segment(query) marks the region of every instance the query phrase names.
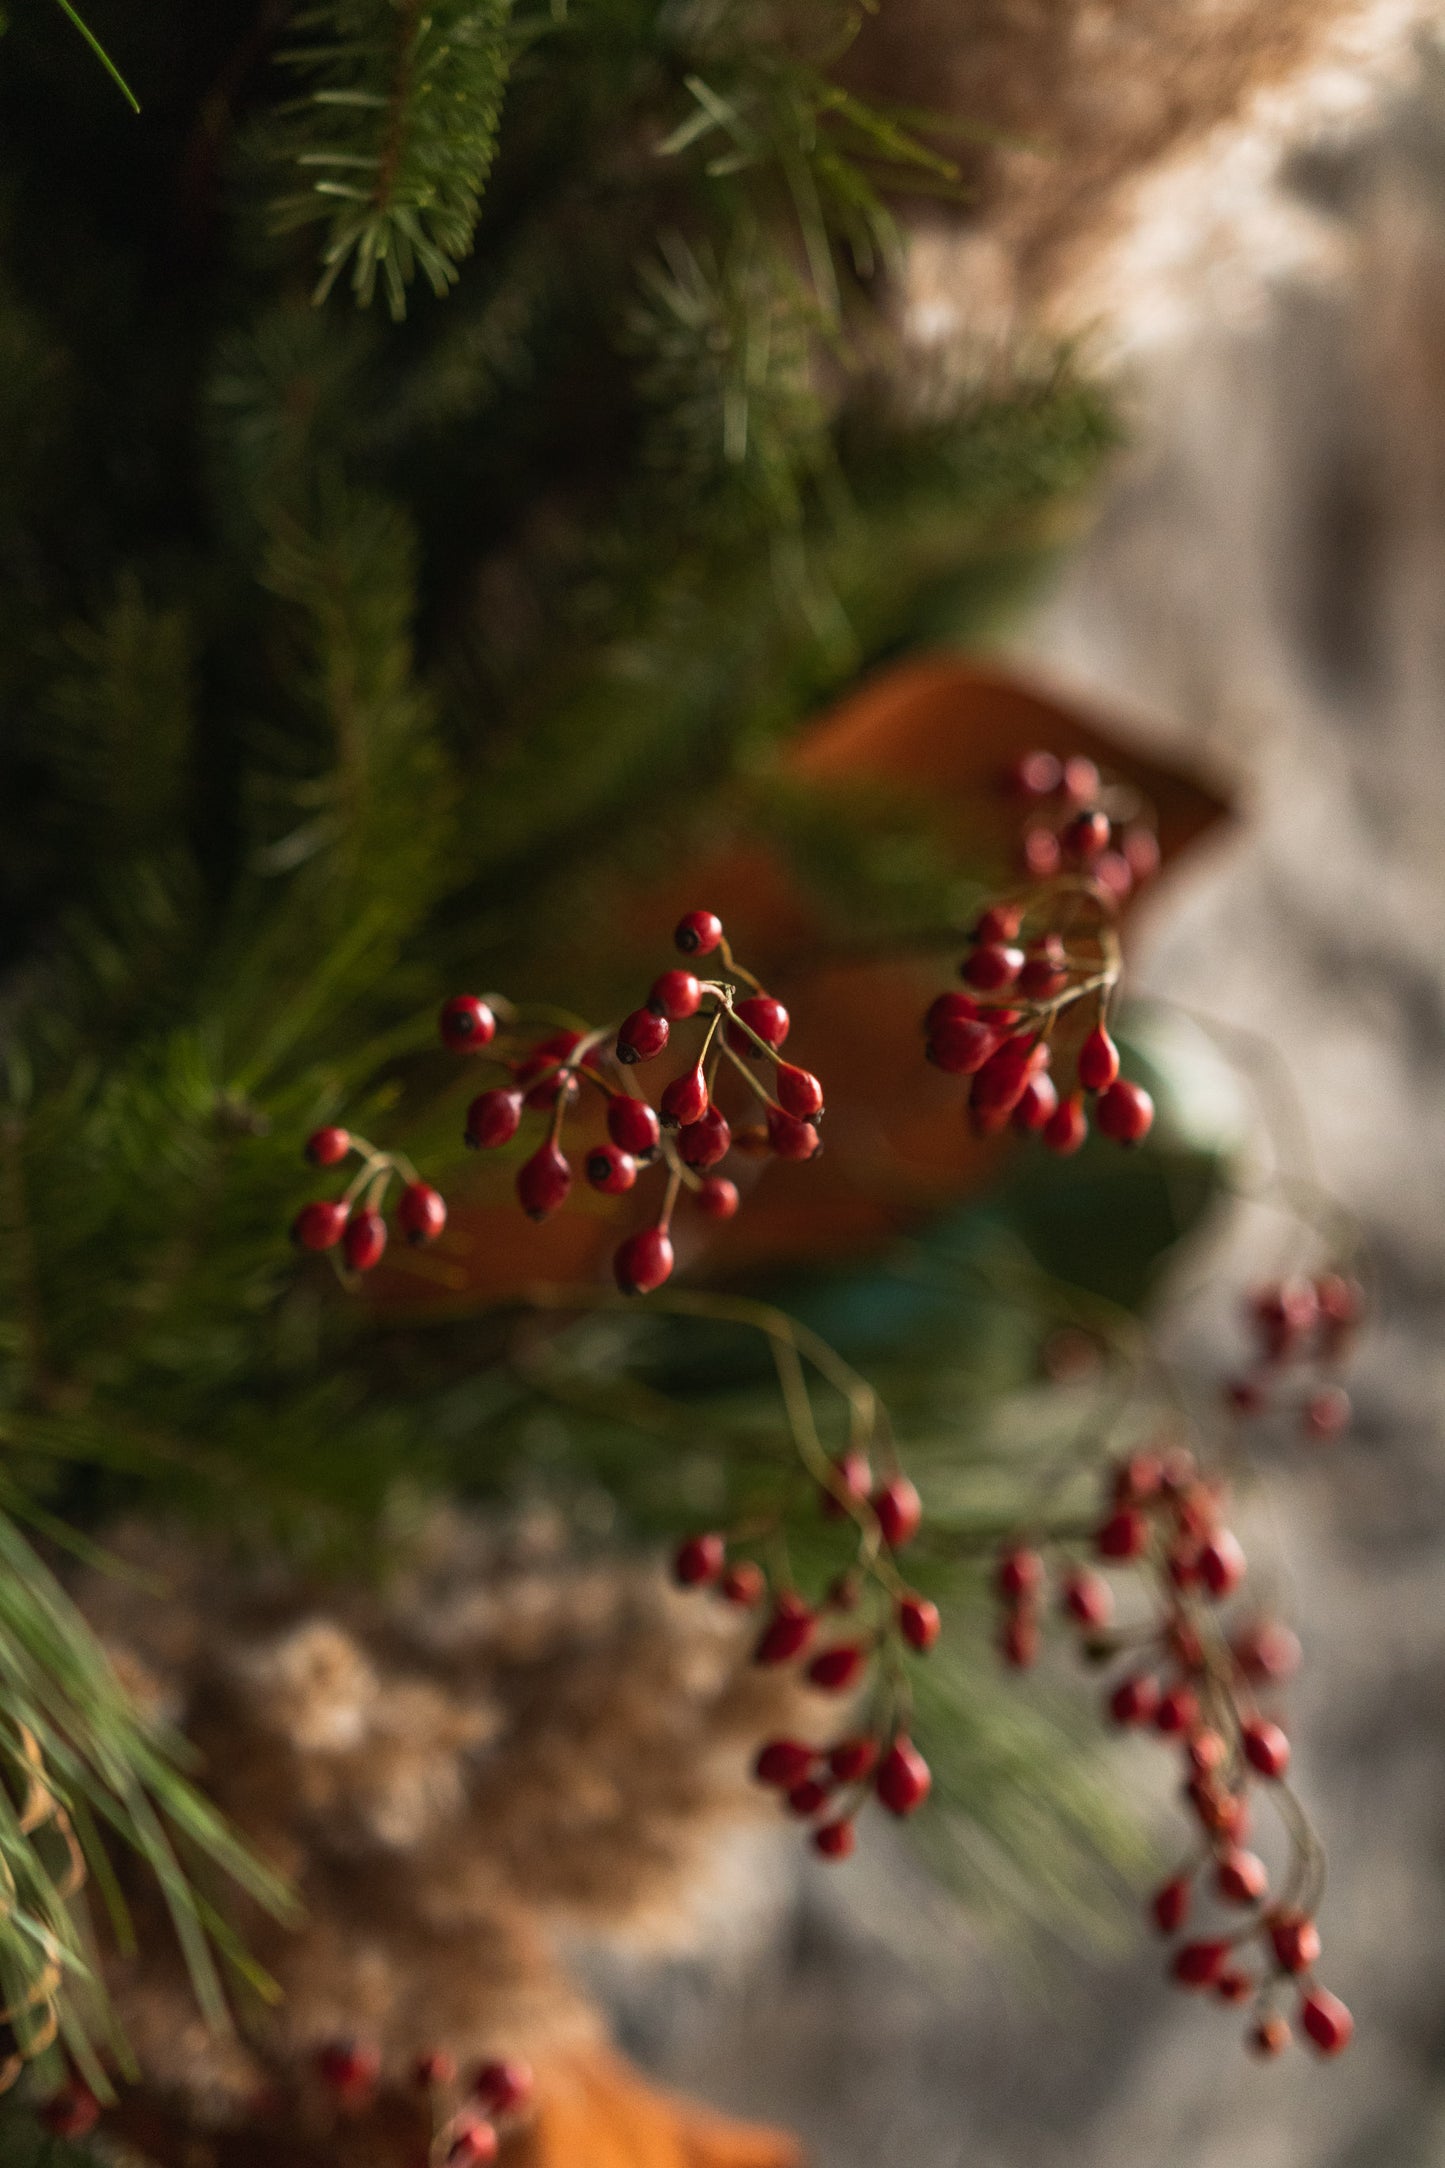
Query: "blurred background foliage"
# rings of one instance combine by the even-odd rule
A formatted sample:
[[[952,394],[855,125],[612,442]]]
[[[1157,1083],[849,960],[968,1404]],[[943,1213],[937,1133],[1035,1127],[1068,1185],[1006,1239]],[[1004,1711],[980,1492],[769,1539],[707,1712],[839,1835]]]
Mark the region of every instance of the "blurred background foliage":
[[[97,0],[86,16],[141,98],[137,121],[58,11],[25,8],[0,50],[0,950],[5,1096],[0,1122],[0,1497],[8,1595],[0,1611],[4,1755],[30,1725],[63,1809],[127,1833],[162,1870],[167,1822],[192,1873],[248,1870],[105,1674],[50,1570],[120,1513],[205,1513],[253,1544],[286,1539],[327,1569],[378,1570],[426,1494],[564,1505],[582,1542],[650,1540],[753,1492],[786,1490],[799,1572],[824,1569],[810,1487],[793,1476],[765,1356],[753,1338],[659,1312],[542,1328],[505,1306],[480,1315],[351,1301],[288,1253],[283,1230],[307,1190],[298,1144],[320,1119],[453,1155],[457,1076],[427,1049],[436,1003],[459,983],[609,1010],[660,950],[596,901],[676,875],[721,838],[765,831],[816,903],[854,934],[937,928],[997,869],[939,852],[923,808],[824,797],[777,767],[777,751],[866,670],[924,646],[982,639],[1068,527],[1116,430],[1106,405],[1064,356],[920,403],[901,370],[888,284],[899,195],[956,185],[942,134],[845,96],[829,75],[854,20],[835,0],[776,10],[737,0],[583,0],[546,9],[437,0],[424,16],[391,0],[133,9]],[[1021,1711],[989,1678],[981,1562],[1063,1419],[1039,1383],[1043,1350],[1082,1299],[1127,1317],[1210,1196],[1214,1161],[1191,1141],[1166,1110],[1150,1150],[1012,1170],[990,1194],[841,1269],[775,1274],[765,1291],[865,1368],[889,1400],[936,1532],[918,1574],[952,1619],[919,1714],[970,1885],[1053,1902],[1099,1845],[1131,1848],[1058,1710]],[[81,1920],[11,1815],[0,1846],[27,1898],[0,1925],[4,1962],[86,1964]],[[212,1899],[176,1897],[203,1989]],[[76,1995],[68,2023],[82,2041],[96,2004]]]

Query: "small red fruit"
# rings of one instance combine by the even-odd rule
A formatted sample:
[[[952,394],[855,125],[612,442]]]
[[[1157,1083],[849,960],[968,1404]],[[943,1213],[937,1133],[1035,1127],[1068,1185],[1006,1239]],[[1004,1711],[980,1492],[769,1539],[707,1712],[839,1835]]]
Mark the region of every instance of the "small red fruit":
[[[1177,1933],[1187,1922],[1192,1907],[1193,1887],[1191,1878],[1187,1875],[1179,1875],[1164,1884],[1155,1894],[1151,1902],[1151,1911],[1158,1930],[1166,1935]]]
[[[464,1137],[466,1144],[473,1149],[494,1149],[506,1144],[516,1134],[521,1118],[524,1096],[517,1089],[495,1088],[476,1096],[468,1107]]]
[[[420,1246],[436,1240],[447,1224],[447,1209],[445,1200],[435,1188],[423,1182],[413,1182],[403,1189],[397,1208],[397,1220],[411,1245]]]
[[[572,1182],[572,1168],[559,1146],[548,1140],[518,1170],[515,1186],[519,1201],[527,1216],[541,1222],[559,1209],[568,1196]]]
[[[322,2082],[338,2099],[350,2104],[357,2104],[369,2098],[374,2091],[380,2075],[380,2055],[372,2045],[355,2042],[335,2042],[324,2046],[316,2056],[316,2068]]]
[[[1214,1991],[1218,1999],[1231,2004],[1238,2004],[1249,2000],[1256,1991],[1257,1982],[1243,1969],[1231,1967],[1222,1972],[1216,1981]]]
[[[906,1476],[899,1474],[874,1492],[872,1503],[885,1542],[895,1550],[905,1547],[916,1534],[922,1522],[922,1504],[915,1486]]]
[[[461,2115],[450,2124],[445,2154],[446,2168],[481,2168],[497,2159],[500,2139],[490,2123],[468,2115]]]
[[[1102,1629],[1110,1623],[1114,1609],[1113,1591],[1102,1576],[1088,1568],[1080,1568],[1066,1576],[1059,1593],[1063,1609],[1078,1624],[1092,1630]]]
[[[673,1247],[666,1232],[661,1227],[642,1229],[626,1239],[614,1254],[613,1265],[615,1280],[621,1292],[628,1294],[644,1294],[652,1292],[665,1283],[673,1271],[675,1260]]]
[[[695,1194],[694,1200],[701,1211],[711,1218],[725,1220],[735,1216],[739,1205],[739,1193],[735,1184],[725,1177],[712,1175],[703,1180]]]
[[[1269,1619],[1253,1621],[1235,1634],[1231,1645],[1235,1660],[1244,1676],[1253,1682],[1280,1681],[1291,1677],[1298,1668],[1301,1658],[1301,1647],[1297,1636],[1283,1624]]]
[[[650,1158],[657,1150],[660,1139],[660,1127],[657,1114],[645,1100],[619,1092],[612,1097],[608,1104],[607,1125],[610,1138],[621,1149],[640,1161]]]
[[[1295,1914],[1282,1914],[1270,1923],[1270,1937],[1276,1958],[1282,1970],[1292,1975],[1309,1971],[1317,1963],[1321,1953],[1321,1939],[1313,1921]]]
[[[997,1032],[990,1023],[962,1018],[945,1018],[936,1025],[930,1035],[926,1052],[928,1060],[947,1074],[975,1075],[993,1054],[999,1043]]]
[[[676,1549],[672,1565],[673,1577],[680,1586],[690,1588],[708,1584],[716,1580],[722,1571],[725,1560],[725,1539],[720,1533],[708,1531],[685,1539]]]
[[[871,1737],[861,1736],[838,1742],[828,1756],[830,1772],[838,1784],[861,1782],[871,1774],[877,1765],[879,1754],[878,1742]]]
[[[1021,1035],[1007,1041],[992,1054],[975,1076],[970,1095],[970,1105],[980,1112],[1008,1115],[1015,1109],[1032,1078],[1047,1064],[1048,1052],[1042,1042],[1030,1043]]]
[[[1265,1895],[1268,1888],[1268,1876],[1263,1862],[1252,1852],[1231,1848],[1219,1861],[1216,1872],[1216,1887],[1221,1898],[1228,1902],[1244,1905],[1256,1905]]]
[[[698,1119],[682,1127],[678,1132],[678,1152],[683,1161],[695,1170],[706,1171],[726,1157],[732,1142],[732,1132],[727,1120],[715,1106],[709,1106]]]
[[[1354,2020],[1348,2008],[1342,2001],[1327,1990],[1315,1988],[1302,1997],[1299,2009],[1300,2023],[1314,2048],[1323,2056],[1332,2056],[1340,2052],[1348,2045],[1354,2031]]]
[[[1120,1064],[1118,1049],[1102,1023],[1090,1033],[1080,1049],[1077,1064],[1078,1082],[1088,1092],[1099,1092],[1112,1085],[1118,1076]]]
[[[896,1816],[905,1817],[916,1811],[928,1797],[932,1783],[931,1773],[926,1762],[907,1736],[901,1735],[895,1739],[879,1766],[875,1782],[877,1796],[885,1808]]]
[[[1020,1133],[1033,1133],[1042,1131],[1057,1111],[1059,1103],[1057,1091],[1051,1078],[1042,1072],[1030,1078],[1012,1113],[1012,1124]]]
[[[947,991],[936,997],[925,1014],[923,1028],[926,1036],[930,1036],[946,1024],[979,1020],[983,1013],[978,1004],[972,997],[956,991]]]
[[[1089,806],[1097,799],[1101,785],[1100,773],[1096,764],[1086,756],[1074,755],[1065,760],[1062,773],[1062,787],[1065,795],[1075,804]]]
[[[659,1055],[668,1044],[670,1029],[667,1020],[645,1007],[635,1011],[625,1019],[619,1031],[616,1046],[617,1059],[622,1063],[629,1065],[652,1059]]]
[[[348,1130],[337,1126],[325,1126],[314,1131],[307,1139],[304,1149],[306,1158],[316,1167],[326,1167],[337,1164],[346,1157],[350,1150],[352,1141]]]
[[[1001,1555],[995,1570],[995,1586],[998,1594],[1006,1602],[1014,1603],[1028,1600],[1037,1595],[1043,1585],[1045,1575],[1044,1562],[1037,1552],[1024,1548],[1016,1548]]]
[[[369,1272],[379,1263],[386,1247],[387,1233],[385,1222],[378,1212],[365,1209],[352,1214],[346,1226],[342,1241],[343,1254],[348,1265],[357,1272]]]
[[[1012,943],[1016,939],[1023,921],[1025,907],[1020,903],[1000,903],[986,907],[973,927],[970,938],[976,944]]]
[[[340,1241],[347,1224],[348,1208],[340,1202],[315,1201],[303,1207],[292,1223],[292,1239],[302,1248],[318,1251],[332,1248]]]
[[[1010,772],[1009,780],[1011,787],[1026,797],[1043,797],[1051,794],[1060,787],[1062,772],[1061,765],[1056,755],[1048,750],[1035,750],[1020,757]]]
[[[787,1804],[789,1812],[801,1819],[810,1819],[826,1804],[831,1794],[831,1785],[816,1778],[809,1778],[792,1788],[787,1795]]]
[[[439,1028],[443,1042],[449,1049],[459,1052],[481,1052],[492,1042],[496,1031],[496,1020],[490,1008],[478,997],[471,995],[457,995],[445,1002],[439,1014]]]
[[[710,911],[696,910],[688,913],[679,921],[674,933],[674,942],[679,951],[687,955],[701,955],[710,953],[718,947],[723,937],[723,926],[720,918]]]
[[[1081,812],[1066,824],[1060,833],[1059,842],[1064,859],[1074,864],[1087,867],[1100,857],[1109,845],[1111,829],[1108,817],[1096,809]]]
[[[984,942],[974,949],[962,966],[961,974],[966,983],[984,992],[1000,992],[1016,982],[1024,962],[1024,954],[1019,948],[999,942]]]
[[[1100,1556],[1111,1560],[1125,1561],[1140,1557],[1148,1546],[1149,1524],[1144,1514],[1134,1506],[1121,1506],[1105,1520],[1095,1534],[1095,1546]]]
[[[660,1113],[665,1126],[676,1128],[695,1123],[706,1113],[709,1102],[708,1086],[700,1065],[669,1082],[663,1091],[660,1100]]]
[[[413,2066],[412,2077],[414,2085],[421,2091],[450,2086],[455,2082],[457,2072],[454,2058],[443,2050],[431,2050],[419,2056]]]
[[[1081,1096],[1072,1095],[1062,1101],[1045,1123],[1042,1132],[1042,1142],[1047,1149],[1060,1156],[1070,1156],[1081,1148],[1088,1136],[1088,1122]]]
[[[1153,1722],[1158,1707],[1159,1691],[1152,1677],[1144,1674],[1126,1679],[1113,1689],[1108,1700],[1108,1710],[1113,1722],[1122,1725],[1148,1724]]]
[[[871,1465],[866,1455],[856,1448],[851,1448],[840,1454],[833,1464],[834,1486],[827,1488],[820,1486],[820,1505],[825,1518],[835,1519],[844,1518],[849,1510],[845,1500],[860,1502],[868,1498],[873,1482]]]
[[[637,1176],[637,1165],[632,1156],[610,1142],[592,1146],[583,1165],[586,1179],[591,1187],[606,1195],[624,1194],[634,1186]]]
[[[744,1608],[754,1606],[760,1599],[766,1587],[765,1577],[760,1567],[751,1561],[744,1560],[729,1566],[725,1571],[719,1585],[719,1593],[728,1603]]]
[[[767,1116],[767,1137],[769,1146],[776,1157],[789,1161],[806,1161],[816,1156],[822,1144],[817,1130],[812,1124],[775,1109],[769,1109]]]
[[[909,1594],[900,1600],[897,1613],[899,1628],[904,1639],[916,1652],[925,1653],[937,1643],[941,1628],[941,1617],[937,1605],[930,1600],[916,1594]]]
[[[1291,1751],[1288,1737],[1279,1725],[1261,1718],[1253,1718],[1241,1727],[1241,1739],[1246,1758],[1259,1774],[1269,1779],[1280,1779],[1288,1769]]]
[[[786,1738],[767,1741],[756,1756],[753,1773],[758,1782],[783,1790],[790,1790],[812,1773],[819,1760],[819,1750],[803,1742]]]
[[[809,1120],[818,1115],[823,1107],[823,1092],[819,1080],[810,1072],[789,1063],[779,1063],[775,1069],[774,1089],[777,1100],[785,1112],[801,1120]]]
[[[852,1855],[856,1845],[856,1830],[850,1819],[840,1819],[820,1825],[813,1833],[812,1842],[815,1849],[823,1858],[830,1860],[842,1860]]]
[[[1253,2053],[1264,2058],[1272,2058],[1283,2052],[1290,2042],[1291,2034],[1287,2021],[1277,2014],[1269,2014],[1259,2020],[1247,2036],[1247,2044]]]
[[[782,1004],[768,994],[756,994],[739,1001],[735,1007],[735,1015],[771,1049],[776,1050],[786,1041],[790,1028],[790,1015]],[[734,1028],[730,1030],[730,1039],[736,1050],[756,1058],[759,1051],[753,1040]]]
[[[1227,1941],[1211,1940],[1185,1944],[1175,1955],[1170,1974],[1177,1984],[1189,1988],[1206,1988],[1214,1986],[1228,1963],[1231,1946]]]
[[[1014,1669],[1029,1669],[1037,1662],[1040,1648],[1040,1637],[1036,1621],[1030,1612],[1018,1612],[1004,1620],[998,1639],[998,1650],[1004,1662]]]
[[[825,1692],[845,1692],[856,1683],[867,1662],[867,1650],[858,1644],[839,1644],[820,1652],[808,1666],[807,1676],[813,1686]]]
[[[673,969],[663,973],[654,981],[649,993],[647,1006],[673,1022],[685,1020],[696,1014],[702,999],[701,985],[693,974],[682,969]]]
[[[99,2103],[88,2087],[78,2079],[72,2079],[38,2109],[38,2119],[47,2132],[54,2136],[70,2139],[84,2137],[95,2127],[100,2115]]]
[[[1349,1396],[1343,1388],[1333,1385],[1321,1389],[1308,1399],[1302,1412],[1302,1429],[1306,1436],[1317,1441],[1328,1441],[1339,1437],[1347,1428],[1351,1418],[1352,1410]]]
[[[1095,1107],[1095,1120],[1101,1133],[1116,1142],[1127,1145],[1137,1145],[1150,1130],[1154,1117],[1153,1099],[1143,1088],[1127,1080],[1119,1079],[1100,1095]]]
[[[816,1616],[795,1597],[784,1597],[779,1600],[755,1647],[753,1662],[767,1666],[785,1663],[802,1654],[812,1640],[816,1627]]]
[[[1126,830],[1122,839],[1122,852],[1135,883],[1142,886],[1157,875],[1161,862],[1160,845],[1153,830],[1141,826],[1133,826]]]
[[[1199,1708],[1198,1697],[1189,1685],[1178,1684],[1161,1693],[1154,1715],[1154,1727],[1168,1737],[1193,1731],[1199,1722]]]
[[[1213,1597],[1221,1600],[1238,1588],[1247,1571],[1247,1561],[1241,1545],[1230,1530],[1222,1529],[1199,1550],[1196,1562],[1199,1576]]]
[[[527,2105],[534,2091],[534,2077],[531,2067],[523,2061],[511,2058],[491,2060],[480,2066],[471,2079],[470,2088],[472,2095],[494,2115],[501,2116],[516,2113]]]
[[[1048,827],[1036,826],[1026,831],[1020,847],[1020,862],[1022,871],[1030,878],[1039,881],[1051,880],[1061,870],[1062,854],[1058,838]]]

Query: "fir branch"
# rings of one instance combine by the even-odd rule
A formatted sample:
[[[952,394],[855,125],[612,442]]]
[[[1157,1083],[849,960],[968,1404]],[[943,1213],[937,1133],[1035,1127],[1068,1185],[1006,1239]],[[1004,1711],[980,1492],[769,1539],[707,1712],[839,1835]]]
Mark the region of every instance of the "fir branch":
[[[123,95],[134,113],[140,114],[139,101],[109,54],[69,0],[57,0],[57,5],[79,33]]]
[[[282,57],[310,80],[307,94],[287,106],[285,154],[306,186],[275,206],[283,231],[319,221],[329,227],[315,299],[323,300],[349,263],[355,297],[367,306],[381,281],[393,318],[405,315],[407,288],[419,270],[439,296],[456,280],[458,262],[469,252],[483,191],[493,159],[513,44],[506,0],[329,0],[296,18],[307,39]]]

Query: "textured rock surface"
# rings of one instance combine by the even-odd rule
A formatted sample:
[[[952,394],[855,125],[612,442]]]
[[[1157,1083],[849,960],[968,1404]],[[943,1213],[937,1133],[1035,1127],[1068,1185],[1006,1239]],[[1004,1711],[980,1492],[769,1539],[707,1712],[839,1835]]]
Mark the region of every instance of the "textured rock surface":
[[[1158,992],[1271,1036],[1287,1055],[1308,1110],[1323,1178],[1365,1221],[1378,1269],[1380,1318],[1361,1355],[1357,1438],[1325,1466],[1288,1454],[1272,1472],[1263,1536],[1285,1564],[1308,1664],[1295,1705],[1301,1772],[1334,1858],[1325,1916],[1330,1979],[1356,2008],[1361,2034],[1347,2059],[1325,2068],[1298,2053],[1262,2069],[1236,2051],[1234,2019],[1161,1992],[1157,1950],[1137,1948],[1120,1962],[1056,1956],[1041,1980],[949,1927],[922,1933],[930,1902],[903,1865],[871,1852],[846,1881],[783,1881],[762,1900],[787,1922],[762,1969],[670,1974],[665,1993],[613,1983],[631,2040],[673,2078],[803,2130],[819,2168],[956,2168],[1428,2168],[1445,2148],[1445,1876],[1445,1467],[1440,1432],[1445,1383],[1445,510],[1445,89],[1430,80],[1365,143],[1298,161],[1296,192],[1330,227],[1332,278],[1280,288],[1249,329],[1200,329],[1143,383],[1136,455],[1119,477],[1093,537],[1028,635],[1025,651],[1061,676],[1156,715],[1159,740],[1205,750],[1244,781],[1248,820],[1155,926],[1143,976]],[[914,1952],[906,1959],[873,1939],[869,1921],[902,1914]]]

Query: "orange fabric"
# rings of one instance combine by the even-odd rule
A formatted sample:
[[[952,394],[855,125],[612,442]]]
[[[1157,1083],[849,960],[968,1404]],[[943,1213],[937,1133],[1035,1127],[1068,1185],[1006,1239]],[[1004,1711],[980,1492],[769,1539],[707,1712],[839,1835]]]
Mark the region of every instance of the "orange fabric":
[[[539,2073],[537,2114],[528,2132],[504,2153],[508,2168],[625,2168],[802,2168],[802,2156],[795,2142],[783,2134],[733,2122],[652,2086],[620,2057],[599,2049]]]

